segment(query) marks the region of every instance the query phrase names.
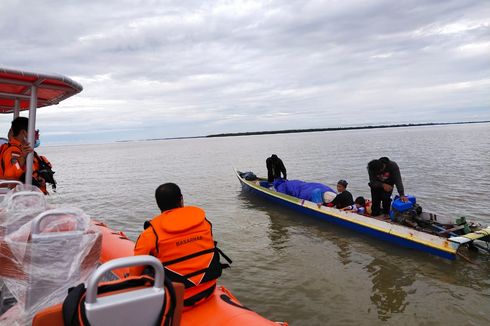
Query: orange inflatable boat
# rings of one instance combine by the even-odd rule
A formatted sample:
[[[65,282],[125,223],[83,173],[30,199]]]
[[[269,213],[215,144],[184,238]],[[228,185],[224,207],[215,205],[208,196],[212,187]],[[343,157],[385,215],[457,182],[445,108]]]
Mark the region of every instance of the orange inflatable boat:
[[[76,209],[51,209],[42,194],[31,189],[34,153],[27,155],[25,188],[12,192],[6,188],[0,191],[0,201],[4,200],[9,205],[0,207],[0,325],[34,325],[39,326],[78,325],[73,318],[64,321],[65,306],[59,303],[62,298],[68,299],[75,289],[81,287],[80,280],[87,280],[86,297],[73,302],[85,303],[81,309],[86,312],[87,321],[84,325],[154,325],[163,317],[171,316],[172,326],[181,325],[287,325],[270,321],[245,307],[224,287],[218,285],[212,295],[203,302],[178,314],[166,312],[167,296],[175,286],[174,307],[179,305],[177,291],[183,292],[181,283],[170,286],[165,283],[164,268],[159,260],[151,256],[133,256],[134,243],[122,233],[110,229],[102,223],[93,221],[81,211]],[[52,74],[43,74],[0,68],[0,113],[14,113],[14,118],[20,111],[29,110],[28,141],[33,145],[35,138],[36,108],[53,105],[82,91],[83,87],[68,77]],[[105,293],[108,287],[131,282],[133,278],[127,278],[131,266],[153,266],[155,277],[149,286],[145,284]],[[13,182],[6,181],[6,186]]]
[[[217,286],[212,296],[206,301],[188,310],[184,310],[181,317],[181,325],[225,325],[230,326],[237,325],[287,325],[287,323],[279,322],[274,322],[266,319],[255,312],[245,307],[232,295],[230,291],[223,286]],[[100,258],[101,264],[119,258],[127,257],[133,255],[134,242],[129,239],[123,232],[114,231],[101,222],[94,222],[102,234],[102,249]],[[118,278],[123,278],[129,276],[129,268],[122,268],[113,271],[114,276]]]

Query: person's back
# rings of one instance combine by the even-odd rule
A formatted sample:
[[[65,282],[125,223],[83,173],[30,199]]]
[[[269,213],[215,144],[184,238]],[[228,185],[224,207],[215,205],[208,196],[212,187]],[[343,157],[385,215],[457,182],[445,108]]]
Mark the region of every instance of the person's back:
[[[391,203],[391,196],[395,185],[397,189],[402,201],[407,203],[408,199],[405,195],[403,184],[398,164],[386,157],[382,157],[379,159],[370,161],[368,165],[369,185],[371,189],[372,205],[372,216],[378,216],[382,212],[387,215],[390,211]]]
[[[287,180],[287,172],[283,162],[276,154],[272,154],[271,157],[267,158],[266,161],[266,165],[268,172],[268,181],[273,183],[274,179],[281,178],[281,173],[283,177],[283,178]]]
[[[139,255],[151,254],[161,261],[165,268],[166,275],[171,281],[183,283],[186,288],[184,296],[184,306],[192,306],[211,295],[216,285],[216,279],[221,275],[222,269],[227,266],[220,263],[219,258],[220,251],[215,245],[212,233],[211,223],[206,219],[204,211],[198,207],[188,206],[183,207],[183,199],[179,187],[171,182],[157,187],[156,194],[157,203],[162,213],[145,224],[145,229],[139,237],[135,245],[134,254]],[[131,268],[131,275],[140,275],[143,271],[142,267]]]

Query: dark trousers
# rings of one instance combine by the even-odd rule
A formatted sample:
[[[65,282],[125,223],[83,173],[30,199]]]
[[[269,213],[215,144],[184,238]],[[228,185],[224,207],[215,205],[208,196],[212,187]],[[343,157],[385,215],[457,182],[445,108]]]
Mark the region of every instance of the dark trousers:
[[[272,169],[268,169],[268,182],[271,183],[273,182],[275,178],[274,175],[273,171]]]
[[[392,191],[390,192],[385,192],[383,188],[371,188],[372,206],[372,216],[377,216],[381,214],[381,207],[382,209],[382,213],[387,214],[389,214],[391,205],[391,199]]]

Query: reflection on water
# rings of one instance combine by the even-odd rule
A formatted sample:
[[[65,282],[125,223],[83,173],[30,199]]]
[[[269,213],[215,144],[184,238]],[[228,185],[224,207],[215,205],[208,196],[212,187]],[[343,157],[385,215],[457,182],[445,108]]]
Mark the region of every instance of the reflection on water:
[[[347,131],[202,139],[195,139],[40,148],[40,154],[46,155],[54,165],[58,183],[58,193],[50,197],[51,203],[77,206],[116,229],[123,230],[134,240],[142,229],[143,222],[159,213],[154,201],[154,189],[163,182],[175,182],[181,186],[186,204],[203,207],[213,226],[213,233],[220,246],[234,261],[232,268],[225,271],[219,282],[227,287],[247,306],[272,319],[289,321],[291,325],[376,325],[380,323],[407,325],[490,324],[490,260],[479,259],[479,265],[472,265],[460,260],[448,261],[419,252],[395,246],[313,218],[307,217],[242,191],[232,168],[254,171],[257,175],[265,174],[265,158],[276,152],[285,162],[290,178],[317,181],[333,186],[340,178],[349,180],[349,189],[354,196],[369,196],[366,164],[370,159],[388,156],[399,164],[407,193],[414,194],[425,210],[433,210],[445,215],[466,216],[485,224],[490,224],[490,215],[486,204],[490,187],[490,124],[479,125],[449,126]],[[353,145],[362,150],[344,151]],[[97,157],[96,165],[86,157]]]
[[[375,258],[365,268],[369,273],[372,283],[372,292],[370,297],[372,302],[376,305],[379,319],[385,321],[389,319],[393,313],[397,313],[404,312],[408,304],[406,299],[408,294],[409,294],[405,288],[411,286],[415,280],[413,273],[404,271],[399,267],[386,261]],[[415,289],[410,293],[415,293]]]
[[[279,213],[268,212],[267,214],[270,219],[270,225],[268,231],[267,229],[267,234],[271,242],[271,246],[274,250],[279,251],[283,250],[283,249],[287,248],[287,243],[290,239],[288,228],[287,224],[285,224]]]
[[[277,210],[277,207],[272,204],[268,201],[262,198],[258,198],[253,194],[251,192],[243,191],[238,197],[245,208],[251,208],[262,211],[268,218],[270,222],[267,231],[267,235],[270,240],[271,248],[277,251],[280,251],[286,248],[289,240],[289,234],[288,229],[291,225],[291,221],[284,218],[282,210]]]
[[[351,253],[350,246],[348,241],[344,239],[337,238],[335,242],[339,249],[337,252],[338,257],[340,262],[345,265],[349,264],[351,261],[350,257]]]

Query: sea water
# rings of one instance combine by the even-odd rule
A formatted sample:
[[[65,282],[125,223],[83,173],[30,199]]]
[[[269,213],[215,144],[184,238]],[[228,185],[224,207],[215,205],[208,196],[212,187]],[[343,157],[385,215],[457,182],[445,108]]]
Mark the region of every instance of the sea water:
[[[94,218],[104,221],[112,228],[126,232],[131,239],[136,239],[145,221],[158,214],[154,198],[155,187],[165,182],[175,182],[181,187],[186,205],[196,205],[205,209],[219,247],[234,260],[232,268],[225,271],[219,282],[227,287],[248,307],[271,319],[288,321],[293,325],[375,325],[382,322],[399,325],[425,324],[430,325],[484,325],[490,323],[490,260],[482,257],[476,266],[463,260],[449,261],[420,252],[399,247],[299,214],[243,192],[233,170],[252,171],[258,175],[266,175],[265,159],[274,153],[283,159],[288,171],[288,178],[321,182],[334,187],[338,179],[346,179],[352,195],[369,197],[367,162],[385,155],[400,165],[406,193],[415,195],[424,209],[480,222],[490,224],[490,124],[453,125],[231,137],[112,143],[108,144],[40,147],[38,152],[47,156],[53,164],[59,192],[50,196],[50,201],[59,205],[81,207]]]

